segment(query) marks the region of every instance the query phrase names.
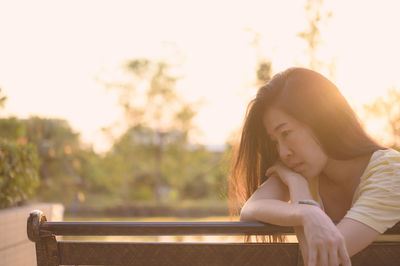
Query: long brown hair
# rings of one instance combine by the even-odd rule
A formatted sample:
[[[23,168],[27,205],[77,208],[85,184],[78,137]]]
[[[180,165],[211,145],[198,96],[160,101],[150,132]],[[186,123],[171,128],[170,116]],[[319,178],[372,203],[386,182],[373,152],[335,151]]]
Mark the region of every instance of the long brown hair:
[[[277,150],[268,136],[262,122],[263,117],[267,108],[273,106],[279,108],[300,121],[310,126],[327,155],[333,159],[342,160],[349,159],[384,148],[376,143],[367,135],[353,110],[335,85],[324,76],[314,71],[303,68],[290,68],[277,74],[265,85],[259,89],[256,97],[248,105],[239,143],[235,149],[230,175],[230,184],[229,189],[231,213],[238,214],[239,209],[244,203],[267,178],[264,174],[268,168],[274,164],[279,156]]]

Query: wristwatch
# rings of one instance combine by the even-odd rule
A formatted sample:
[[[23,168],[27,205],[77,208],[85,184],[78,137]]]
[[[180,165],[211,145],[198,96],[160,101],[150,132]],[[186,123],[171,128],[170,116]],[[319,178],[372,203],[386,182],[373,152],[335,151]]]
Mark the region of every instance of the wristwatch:
[[[298,204],[302,204],[313,205],[319,208],[321,208],[319,203],[313,200],[307,199],[305,200],[300,200],[296,203]]]

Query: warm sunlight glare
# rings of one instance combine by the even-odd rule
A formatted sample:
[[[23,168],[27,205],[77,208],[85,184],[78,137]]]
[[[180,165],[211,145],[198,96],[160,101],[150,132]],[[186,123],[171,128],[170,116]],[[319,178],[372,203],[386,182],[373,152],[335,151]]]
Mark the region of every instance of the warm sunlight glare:
[[[101,83],[111,75],[115,79],[127,60],[135,58],[167,58],[182,62],[182,78],[177,88],[186,100],[201,103],[195,122],[199,130],[195,141],[211,145],[223,145],[229,135],[240,127],[248,102],[256,93],[255,74],[257,63],[262,59],[271,60],[274,73],[291,66],[307,66],[306,42],[297,35],[307,27],[303,1],[248,1],[240,3],[229,1],[216,1],[189,2],[177,1],[69,1],[65,2],[43,1],[29,2],[9,1],[0,3],[0,86],[8,98],[3,114],[24,117],[35,115],[64,118],[81,134],[84,142],[92,144],[97,151],[106,151],[110,144],[100,129],[122,120],[122,110],[118,107],[117,98]],[[321,29],[321,43],[317,56],[326,63],[333,62],[334,69],[332,78],[357,111],[362,115],[362,105],[372,101],[391,87],[400,88],[400,77],[398,70],[400,39],[398,33],[400,2],[394,1],[372,1],[324,1],[324,9],[332,11],[333,15]],[[369,131],[376,135],[383,131],[381,123],[367,126]],[[323,73],[330,75],[326,69]]]

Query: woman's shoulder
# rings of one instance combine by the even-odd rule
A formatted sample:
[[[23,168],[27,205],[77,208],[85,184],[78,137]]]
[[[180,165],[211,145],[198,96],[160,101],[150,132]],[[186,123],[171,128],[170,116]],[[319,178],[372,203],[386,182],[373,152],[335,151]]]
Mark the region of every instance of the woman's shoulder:
[[[360,183],[354,195],[351,209],[347,212],[346,217],[354,219],[366,224],[382,233],[400,220],[400,207],[398,203],[400,200],[400,153],[392,149],[387,149],[375,151],[360,181]]]
[[[390,162],[399,162],[400,164],[400,152],[396,150],[388,148],[389,149],[381,149],[374,152],[371,158],[371,162],[387,161]]]
[[[382,149],[374,152],[366,169],[361,179],[365,179],[376,173],[380,173],[397,172],[400,176],[400,152],[393,149]]]

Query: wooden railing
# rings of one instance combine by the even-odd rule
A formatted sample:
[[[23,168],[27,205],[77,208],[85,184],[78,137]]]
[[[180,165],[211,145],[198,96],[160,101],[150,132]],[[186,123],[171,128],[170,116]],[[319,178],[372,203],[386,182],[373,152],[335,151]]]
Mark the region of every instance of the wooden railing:
[[[27,221],[27,231],[29,239],[35,242],[38,266],[68,265],[161,265],[237,265],[241,266],[246,265],[303,265],[301,254],[298,243],[221,243],[139,242],[57,241],[55,236],[104,236],[108,235],[123,236],[185,235],[261,235],[290,234],[294,232],[292,228],[254,222],[47,222],[41,211],[32,211]],[[400,265],[400,242],[394,241],[390,242],[375,242],[359,253],[352,257],[352,266],[359,265],[365,266],[374,265]],[[385,235],[400,235],[400,222],[392,228],[386,231]]]

